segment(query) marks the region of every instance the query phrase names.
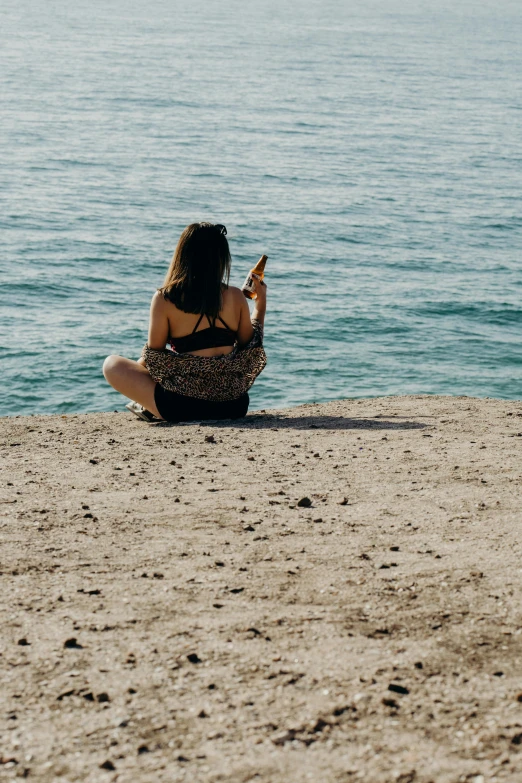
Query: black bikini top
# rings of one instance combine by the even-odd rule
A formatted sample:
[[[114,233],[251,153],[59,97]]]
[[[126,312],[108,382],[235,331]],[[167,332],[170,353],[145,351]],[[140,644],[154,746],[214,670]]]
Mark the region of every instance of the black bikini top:
[[[236,332],[230,329],[220,316],[217,316],[225,328],[217,327],[215,324],[216,318],[213,323],[208,316],[206,316],[210,327],[197,331],[204,314],[202,313],[200,317],[191,333],[182,337],[169,337],[170,346],[178,353],[186,353],[208,348],[228,346],[233,346],[236,341]]]

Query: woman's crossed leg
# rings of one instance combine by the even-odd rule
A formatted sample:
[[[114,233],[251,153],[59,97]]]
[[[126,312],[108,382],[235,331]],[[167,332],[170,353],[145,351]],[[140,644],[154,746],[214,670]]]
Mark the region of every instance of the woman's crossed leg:
[[[162,418],[155,404],[154,393],[156,384],[143,364],[117,355],[111,355],[106,358],[103,365],[103,374],[108,383],[116,390],[125,396],[140,404],[158,418]]]

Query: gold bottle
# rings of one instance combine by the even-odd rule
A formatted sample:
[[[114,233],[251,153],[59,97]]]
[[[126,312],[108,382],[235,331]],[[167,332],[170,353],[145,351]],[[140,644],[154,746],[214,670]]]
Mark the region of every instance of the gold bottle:
[[[267,259],[267,255],[262,255],[254,268],[249,273],[243,285],[242,290],[245,296],[250,299],[255,299],[258,297],[255,293],[255,283],[252,276],[255,274],[259,276],[261,280],[264,278],[264,272]]]

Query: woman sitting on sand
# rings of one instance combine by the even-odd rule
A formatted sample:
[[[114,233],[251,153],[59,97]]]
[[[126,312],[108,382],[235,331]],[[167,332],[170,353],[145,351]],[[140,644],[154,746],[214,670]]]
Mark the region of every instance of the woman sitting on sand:
[[[246,298],[240,289],[228,285],[231,260],[225,226],[206,223],[197,223],[187,226],[181,235],[163,285],[152,298],[148,339],[139,362],[113,355],[104,360],[103,371],[106,380],[118,391],[133,401],[127,407],[143,419],[151,421],[153,417],[173,422],[208,419],[238,418],[246,415],[249,402],[248,390],[267,362],[262,345],[264,320],[266,309],[266,285],[255,275],[255,308],[251,319]]]

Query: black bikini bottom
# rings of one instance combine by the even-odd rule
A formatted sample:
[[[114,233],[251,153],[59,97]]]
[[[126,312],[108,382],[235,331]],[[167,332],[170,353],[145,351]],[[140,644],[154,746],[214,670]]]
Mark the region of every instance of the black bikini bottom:
[[[196,421],[208,419],[236,419],[246,416],[249,403],[249,395],[245,392],[240,398],[229,401],[207,401],[179,394],[165,389],[158,382],[155,387],[154,396],[156,406],[162,418],[170,422]]]

